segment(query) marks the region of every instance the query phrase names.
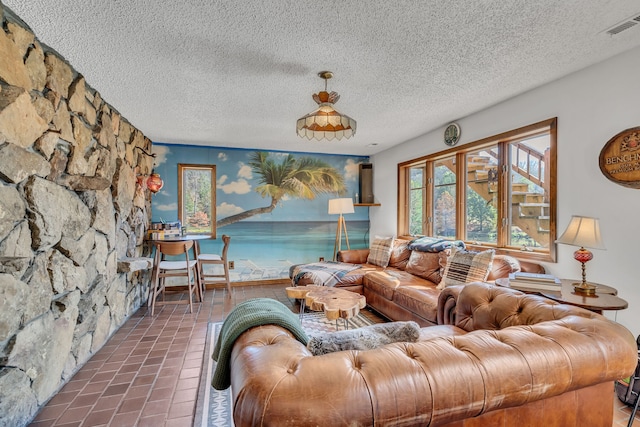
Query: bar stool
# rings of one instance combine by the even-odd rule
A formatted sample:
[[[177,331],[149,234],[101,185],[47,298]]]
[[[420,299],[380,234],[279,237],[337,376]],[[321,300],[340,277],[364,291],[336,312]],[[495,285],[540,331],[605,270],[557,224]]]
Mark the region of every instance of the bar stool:
[[[195,251],[198,263],[201,284],[204,293],[205,284],[225,283],[229,296],[231,296],[231,289],[229,273],[229,266],[227,256],[227,254],[231,238],[227,235],[223,235],[222,240],[224,244],[221,255],[216,254],[200,253],[198,244]],[[210,273],[206,272],[205,267],[207,265],[221,265],[223,268],[223,273]]]
[[[199,284],[200,280],[197,266],[199,262],[189,259],[189,251],[193,246],[195,242],[190,241],[162,242],[156,242],[155,245],[156,250],[154,260],[154,265],[152,273],[152,286],[150,290],[151,296],[151,315],[153,316],[158,294],[162,293],[164,303],[182,304],[186,301],[165,301],[165,278],[170,277],[186,277],[188,290],[190,313],[193,313],[193,293],[196,293],[200,302],[202,302],[202,296]],[[167,256],[178,256],[184,254],[184,260],[169,261],[164,259]]]

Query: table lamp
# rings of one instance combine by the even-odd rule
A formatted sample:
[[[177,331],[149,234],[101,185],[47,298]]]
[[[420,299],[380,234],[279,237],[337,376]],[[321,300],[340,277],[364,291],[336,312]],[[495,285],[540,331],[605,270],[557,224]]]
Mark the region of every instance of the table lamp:
[[[341,250],[342,231],[344,228],[344,233],[348,250],[350,249],[345,221],[342,214],[349,214],[354,213],[354,209],[353,200],[350,198],[337,198],[335,199],[330,199],[328,205],[328,214],[339,214],[338,223],[334,248],[333,260],[336,260],[337,251]]]
[[[579,283],[573,283],[574,291],[586,294],[595,294],[596,286],[586,282],[586,276],[585,263],[593,258],[593,253],[584,248],[599,249],[605,250],[600,233],[599,222],[598,218],[594,218],[579,216],[572,216],[571,220],[563,234],[555,242],[575,246],[581,247],[574,252],[574,258],[581,263],[582,269],[582,281]]]

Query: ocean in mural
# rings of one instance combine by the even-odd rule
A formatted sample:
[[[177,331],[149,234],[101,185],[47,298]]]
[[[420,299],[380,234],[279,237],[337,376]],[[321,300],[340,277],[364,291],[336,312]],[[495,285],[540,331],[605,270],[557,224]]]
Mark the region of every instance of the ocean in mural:
[[[220,253],[222,245],[221,237],[223,233],[232,237],[227,258],[234,261],[235,267],[231,272],[232,280],[236,281],[270,279],[288,277],[289,267],[294,264],[316,262],[323,256],[327,261],[332,260],[337,226],[337,220],[318,222],[264,222],[248,221],[235,223],[218,229],[218,239],[200,241],[201,248],[212,253]],[[368,248],[369,236],[369,221],[350,221],[346,220],[350,249]],[[343,234],[341,245],[342,249],[347,249],[346,240]]]

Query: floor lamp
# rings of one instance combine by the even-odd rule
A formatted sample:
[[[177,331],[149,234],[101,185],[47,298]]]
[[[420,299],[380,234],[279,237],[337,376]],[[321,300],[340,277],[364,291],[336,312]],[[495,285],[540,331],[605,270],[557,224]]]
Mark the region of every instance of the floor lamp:
[[[328,210],[328,214],[339,214],[336,236],[334,247],[333,260],[336,261],[337,252],[341,250],[342,232],[343,228],[348,250],[350,249],[346,225],[343,214],[349,214],[354,213],[354,209],[353,200],[350,198],[329,199]]]

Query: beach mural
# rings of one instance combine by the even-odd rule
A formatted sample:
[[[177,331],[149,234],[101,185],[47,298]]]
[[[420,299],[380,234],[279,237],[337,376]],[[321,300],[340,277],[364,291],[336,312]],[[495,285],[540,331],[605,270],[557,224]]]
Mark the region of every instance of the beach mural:
[[[220,253],[223,233],[232,236],[228,256],[236,266],[231,272],[232,281],[262,280],[288,277],[289,267],[294,264],[316,262],[322,257],[326,260],[332,260],[338,216],[328,214],[328,200],[337,197],[354,197],[358,191],[358,176],[359,164],[368,162],[368,157],[356,156],[267,151],[154,143],[152,151],[156,154],[155,169],[164,181],[164,188],[152,196],[152,222],[170,222],[178,220],[178,164],[215,165],[217,239],[199,241],[204,252]],[[367,207],[355,207],[355,214],[344,215],[351,249],[369,247],[369,212]],[[344,236],[341,248],[347,248]]]

